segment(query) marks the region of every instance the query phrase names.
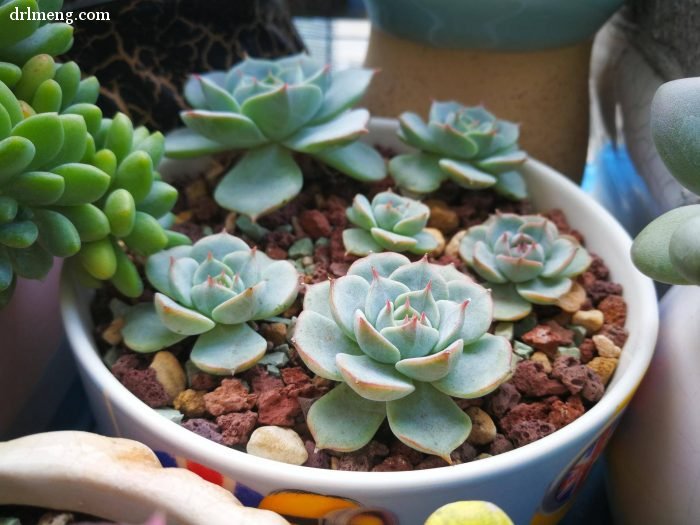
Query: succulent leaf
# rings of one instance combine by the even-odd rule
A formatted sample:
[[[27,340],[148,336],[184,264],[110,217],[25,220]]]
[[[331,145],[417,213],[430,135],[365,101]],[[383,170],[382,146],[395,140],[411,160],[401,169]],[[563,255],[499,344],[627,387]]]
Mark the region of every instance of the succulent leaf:
[[[190,357],[192,361],[200,370],[217,375],[229,375],[246,370],[251,367],[264,356],[267,346],[266,340],[246,324],[231,325],[219,324],[213,329],[200,336],[194,346]]]

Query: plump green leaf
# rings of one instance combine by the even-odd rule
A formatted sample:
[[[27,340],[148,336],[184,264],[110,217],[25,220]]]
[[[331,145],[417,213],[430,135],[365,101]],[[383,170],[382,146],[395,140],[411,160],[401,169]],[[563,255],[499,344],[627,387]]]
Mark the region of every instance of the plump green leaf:
[[[527,198],[527,185],[522,175],[517,171],[507,171],[497,176],[497,181],[493,188],[497,193],[511,200],[521,200]]]
[[[13,93],[7,85],[3,83],[0,83],[0,105],[2,105],[7,112],[12,126],[14,126],[23,120],[24,116],[19,102]]]
[[[153,163],[154,169],[157,168],[163,157],[165,150],[165,138],[161,132],[155,132],[150,134],[145,138],[134,145],[134,148],[138,150],[145,151],[151,158]]]
[[[13,20],[12,15],[16,9],[26,12],[27,9],[34,13],[38,11],[38,7],[35,0],[13,0],[4,2],[0,6],[0,37],[0,47],[5,47],[28,37],[39,27],[39,20],[32,20],[26,17],[20,20]]]
[[[690,282],[696,284],[700,283],[700,246],[698,233],[700,225],[700,216],[696,216],[683,223],[675,229],[671,237],[669,245],[669,254],[671,262],[681,275]]]
[[[364,310],[365,304],[370,289],[370,285],[365,280],[358,276],[347,275],[331,282],[330,291],[330,299],[331,309],[334,319],[338,326],[349,338],[354,339],[355,313],[357,309]],[[371,312],[367,312],[371,319],[375,316]]]
[[[92,135],[96,134],[99,130],[102,117],[102,112],[99,107],[93,104],[85,103],[69,105],[63,112],[63,114],[74,114],[83,117],[87,128],[88,133]]]
[[[491,288],[494,302],[494,310],[493,315],[494,319],[504,321],[515,321],[526,317],[532,310],[532,304],[521,296],[516,290],[514,285],[510,283],[504,284],[491,284],[487,285]]]
[[[126,156],[119,165],[116,173],[112,181],[112,188],[122,188],[127,190],[133,197],[135,202],[140,202],[147,196],[151,189],[153,182],[153,166],[151,158],[145,151],[134,151]]]
[[[13,220],[17,215],[18,211],[18,204],[17,200],[13,198],[8,196],[0,195],[0,224],[4,224],[9,222]]]
[[[124,241],[130,249],[141,255],[149,255],[157,252],[163,249],[168,244],[168,239],[162,227],[155,218],[145,213],[137,211],[135,215],[135,219],[134,226],[130,234],[124,238]]]
[[[14,64],[6,62],[0,62],[0,82],[2,82],[11,88],[16,85],[21,77],[21,69]]]
[[[395,365],[397,370],[404,375],[417,381],[426,382],[433,382],[443,378],[454,368],[462,353],[463,344],[462,340],[457,340],[445,349],[433,354],[421,357],[405,359],[399,362]]]
[[[78,115],[69,114],[67,115],[61,115],[60,118],[64,133],[64,141],[61,150],[56,157],[52,158],[52,165],[57,166],[62,164],[77,163],[85,156],[88,146],[89,137],[84,119]]]
[[[377,70],[353,68],[339,71],[332,74],[332,83],[324,95],[322,106],[315,116],[312,123],[317,124],[331,119],[335,117],[358,102],[362,97],[367,89],[376,71]]]
[[[447,177],[445,173],[438,165],[439,157],[428,153],[417,153],[397,155],[390,160],[388,167],[389,172],[392,177],[401,188],[413,193],[420,194],[431,193],[439,188],[442,183]]]
[[[45,81],[53,78],[55,66],[55,62],[51,56],[46,54],[38,54],[29,59],[22,67],[22,77],[15,87],[14,91],[18,99],[31,103],[38,88]]]
[[[108,221],[111,232],[115,237],[122,238],[128,236],[132,231],[134,227],[136,215],[136,210],[133,197],[126,189],[117,189],[110,193],[106,199],[103,208],[104,213]]]
[[[329,148],[349,144],[368,132],[366,127],[369,119],[369,113],[363,109],[350,111],[328,122],[313,126],[304,127],[284,141],[284,145],[296,151],[314,154]]]
[[[56,112],[60,111],[63,97],[60,85],[54,79],[47,79],[39,85],[30,101],[33,109],[38,113]]]
[[[165,139],[165,155],[170,158],[179,159],[198,157],[206,155],[213,154],[228,150],[228,146],[219,143],[211,140],[188,128],[181,128],[168,133]]]
[[[76,228],[70,220],[60,213],[51,210],[41,209],[36,209],[34,212],[34,221],[37,225],[39,229],[39,241],[44,248],[52,255],[58,257],[68,257],[78,253],[81,247],[80,236]]]
[[[83,205],[70,206],[58,208],[54,210],[59,212],[69,220],[75,227],[82,242],[89,242],[99,240],[109,235],[110,231],[110,224],[105,214],[98,208],[92,204],[81,204]]]
[[[33,56],[43,53],[53,56],[57,56],[66,52],[72,44],[73,40],[73,30],[72,26],[65,23],[51,23],[40,27],[28,37],[14,44],[7,46],[0,46],[0,60],[20,64],[24,64]]]
[[[168,240],[166,248],[172,248],[178,246],[184,246],[192,244],[191,239],[186,235],[182,233],[169,230],[165,230],[165,233]]]
[[[125,160],[131,151],[133,138],[133,125],[130,119],[122,113],[118,113],[112,120],[106,132],[105,138],[104,147],[114,153],[118,164]]]
[[[103,280],[107,280],[113,277],[116,272],[117,266],[117,260],[115,252],[110,240],[106,238],[97,241],[84,243],[83,244],[77,256],[84,269],[92,276],[96,279]]]
[[[217,325],[214,329],[199,336],[190,356],[193,363],[200,369],[211,374],[222,375],[231,375],[245,370],[255,365],[264,355],[267,347],[267,341],[245,323],[236,325]]]
[[[414,386],[411,380],[398,371],[393,365],[380,363],[364,355],[360,356],[338,353],[336,357],[336,365],[346,384],[362,397],[374,401],[392,401],[406,396],[414,391]]]
[[[342,235],[344,246],[348,253],[359,256],[365,256],[371,253],[378,253],[384,251],[382,247],[372,236],[368,231],[358,228],[348,228],[343,231]]]
[[[0,187],[4,186],[16,175],[29,166],[35,154],[35,148],[31,141],[22,137],[8,137],[0,142]]]
[[[218,84],[205,76],[195,75],[195,78],[199,83],[203,100],[202,102],[206,101],[208,109],[225,112],[240,112],[240,107],[234,98],[224,89]],[[193,108],[198,106],[193,104]]]
[[[117,268],[115,273],[111,279],[111,283],[115,286],[118,291],[127,297],[136,298],[142,295],[144,287],[136,265],[131,260],[121,247],[113,243],[113,246],[117,261]]]
[[[252,150],[245,154],[220,182],[215,191],[214,196],[217,203],[224,208],[248,215],[253,219],[270,212],[284,205],[299,193],[303,184],[303,177],[300,169],[288,151],[276,145],[270,145]]]
[[[25,172],[13,178],[11,182],[3,188],[3,193],[16,199],[25,205],[38,206],[51,204],[57,201],[63,193],[65,188],[65,182],[63,177],[52,173],[38,172]]]
[[[30,247],[20,250],[14,250],[10,252],[13,263],[13,267],[17,275],[24,278],[37,280],[45,277],[51,268],[53,263],[53,257],[38,243],[34,243]]]
[[[27,169],[33,170],[46,165],[59,153],[63,145],[64,135],[62,123],[58,115],[49,113],[50,114],[39,114],[31,116],[27,118],[15,125],[12,131],[13,136],[23,137],[31,141],[36,149],[35,154]]]
[[[556,278],[539,278],[523,283],[518,283],[516,286],[518,293],[527,300],[535,304],[553,304],[570,290],[573,284],[571,279],[564,277],[558,277]]]
[[[81,72],[79,67],[75,62],[71,61],[60,65],[59,65],[54,74],[53,78],[60,86],[62,93],[62,99],[61,110],[65,110],[72,102],[77,93],[81,77]]]
[[[369,443],[376,433],[386,416],[385,403],[371,401],[363,398],[357,394],[345,384],[340,384],[313,404],[308,412],[307,421],[311,433],[318,448],[346,452],[357,450]]]
[[[465,188],[478,190],[490,187],[497,183],[497,179],[495,176],[478,169],[471,162],[462,161],[451,159],[443,159],[439,161],[439,166],[449,177],[452,180],[460,186]]]
[[[158,292],[154,299],[154,303],[156,311],[161,321],[169,330],[182,335],[199,335],[213,329],[216,323],[207,317],[196,311],[185,307],[179,304],[170,298]]]
[[[259,146],[266,143],[266,139],[251,119],[241,114],[222,112],[216,112],[204,110],[182,112],[181,117],[187,127],[208,139],[230,148],[237,149],[245,149]]]
[[[117,169],[117,160],[115,154],[111,151],[107,149],[103,149],[96,152],[90,163],[111,177],[113,177]]]
[[[159,218],[167,214],[174,206],[178,197],[178,193],[176,189],[169,184],[162,181],[154,181],[150,191],[146,197],[137,204],[138,211],[142,211],[156,218]]]
[[[110,184],[110,176],[98,168],[90,165],[79,163],[67,163],[52,169],[52,172],[63,177],[65,184],[64,192],[55,204],[63,206],[69,206],[94,202],[105,194]]]
[[[125,324],[122,330],[122,335],[124,339],[124,343],[131,349],[137,352],[144,353],[149,353],[157,351],[172,345],[187,337],[168,330],[160,321],[152,303],[140,303],[131,308],[127,313],[125,317]]]
[[[0,225],[0,244],[11,248],[22,249],[31,246],[36,240],[38,236],[38,230],[36,224],[31,221],[16,221]]]
[[[372,147],[359,140],[348,145],[326,149],[314,154],[314,157],[324,163],[353,178],[362,182],[373,182],[382,180],[387,176],[386,163],[383,157]]]
[[[87,103],[88,104],[95,104],[99,96],[100,85],[96,77],[90,76],[80,81],[77,92],[73,100],[77,104]]]

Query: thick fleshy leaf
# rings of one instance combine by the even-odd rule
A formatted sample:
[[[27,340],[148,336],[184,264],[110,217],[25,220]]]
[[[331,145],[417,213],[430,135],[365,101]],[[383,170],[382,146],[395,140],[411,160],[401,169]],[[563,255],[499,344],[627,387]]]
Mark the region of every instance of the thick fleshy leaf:
[[[535,304],[553,304],[562,296],[568,292],[573,284],[572,280],[568,278],[538,278],[531,281],[517,284],[516,289],[521,296],[527,300]]]
[[[334,321],[314,311],[304,310],[300,315],[295,326],[293,342],[297,350],[307,366],[316,374],[327,379],[342,381],[342,377],[336,366],[336,354],[341,353],[356,355],[362,355],[361,350],[354,341],[346,336]]]
[[[378,317],[381,311],[386,308],[387,304],[393,304],[397,297],[408,292],[409,288],[403,284],[377,274],[362,299],[362,308],[370,322],[374,322]]]
[[[86,242],[96,241],[109,235],[110,231],[110,224],[105,214],[97,207],[91,204],[86,204],[78,206],[59,208],[53,211],[58,211],[69,220],[75,227],[79,234],[81,241]]]
[[[495,320],[504,321],[513,321],[521,319],[527,316],[532,310],[532,304],[520,295],[513,284],[508,283],[506,284],[491,284],[492,296],[494,303],[494,307],[493,316]]]
[[[494,176],[478,169],[472,163],[450,159],[443,159],[439,161],[439,166],[449,177],[453,181],[460,186],[465,188],[478,190],[487,188],[496,184],[497,178]]]
[[[134,263],[120,246],[113,240],[112,244],[117,262],[117,268],[110,281],[115,288],[126,297],[137,298],[143,295],[144,285],[138,270]]]
[[[400,352],[402,359],[409,359],[428,355],[435,347],[439,338],[439,333],[437,329],[427,326],[421,322],[417,316],[397,326],[385,328],[381,330],[381,334],[397,348]]]
[[[346,214],[350,222],[363,229],[368,230],[377,226],[376,220],[375,220],[371,204],[367,198],[363,194],[359,194],[354,197],[352,206],[346,209]]]
[[[340,384],[317,401],[311,407],[307,416],[307,423],[312,434],[317,448],[346,452],[357,450],[370,442],[386,417],[385,403],[371,401],[361,397],[345,384]]]
[[[366,126],[369,119],[369,113],[363,109],[350,111],[328,122],[314,126],[308,126],[301,129],[284,142],[285,146],[299,152],[314,154],[331,147],[340,146],[350,143],[368,132]]]
[[[54,113],[32,115],[15,125],[11,132],[13,136],[23,137],[31,141],[35,148],[35,153],[33,159],[26,168],[30,170],[36,169],[46,165],[59,153],[63,144],[64,137],[64,133],[60,118]]]
[[[356,141],[349,144],[332,148],[325,149],[313,154],[314,158],[332,167],[356,180],[363,182],[374,182],[382,180],[386,178],[387,172],[385,159],[372,146],[360,141]]]
[[[437,249],[440,244],[440,242],[436,236],[427,229],[414,235],[414,237],[417,241],[415,246],[409,250],[411,253],[418,254],[424,254],[429,253]]]
[[[122,336],[127,347],[137,352],[148,353],[157,351],[172,345],[180,341],[187,336],[175,333],[162,324],[152,303],[141,303],[131,308],[125,316],[125,324],[122,330]]]
[[[559,276],[565,268],[572,262],[578,251],[578,247],[571,241],[567,239],[559,238],[553,244],[549,255],[542,270],[541,275],[545,277]]]
[[[387,403],[387,414],[390,427],[393,433],[397,438],[410,447],[423,452],[439,456],[451,464],[450,453],[466,440],[471,431],[471,420],[449,397],[435,389],[429,384],[420,382],[415,385],[416,389],[414,393],[401,399]]]
[[[427,153],[419,152],[417,153],[405,154],[394,156],[390,161],[388,165],[388,169],[391,176],[395,181],[399,187],[411,193],[422,194],[432,193],[438,189],[447,177],[446,173],[439,167],[439,163],[440,157]]]
[[[251,368],[264,356],[267,346],[266,340],[245,323],[236,325],[218,325],[211,330],[199,336],[192,350],[190,358],[197,368],[211,374],[228,376]]]
[[[195,95],[191,96],[198,105],[193,104],[193,108],[203,109],[205,102],[207,108],[214,111],[231,112],[239,112],[240,108],[235,99],[213,79],[206,76],[194,75],[195,79],[199,82],[203,101]],[[187,95],[187,91],[184,93]]]
[[[15,221],[0,225],[0,244],[10,248],[21,249],[29,247],[37,240],[39,233],[37,226],[34,221]]]
[[[437,326],[440,320],[440,316],[438,306],[432,294],[431,287],[431,283],[422,290],[414,290],[402,294],[395,299],[394,306],[399,307],[405,304],[407,301],[410,302],[410,307],[419,314],[425,314],[430,322],[432,326]]]
[[[173,248],[159,252],[150,256],[147,260],[145,266],[145,273],[148,280],[157,290],[167,295],[173,295],[170,286],[170,270],[172,260],[182,257],[188,257],[192,250],[192,246],[178,246]]]
[[[457,340],[462,338],[462,332],[467,330],[464,325],[467,324],[467,310],[470,302],[466,300],[461,303],[456,303],[452,301],[442,300],[437,302],[441,321],[438,328],[439,332],[439,336],[435,346],[435,350],[440,351],[447,347]],[[480,328],[484,320],[479,319],[476,327]]]
[[[266,139],[252,120],[245,116],[240,114],[225,112],[218,112],[203,110],[182,112],[181,118],[187,127],[199,133],[208,139],[233,149],[244,149],[256,147],[266,143]]]
[[[147,256],[157,252],[165,248],[168,244],[169,240],[163,228],[157,220],[151,216],[138,210],[135,214],[134,226],[130,234],[123,239],[128,248],[138,254],[143,256]]]
[[[128,155],[124,159],[119,165],[116,173],[112,180],[112,188],[122,188],[128,190],[133,197],[135,202],[140,202],[147,196],[151,189],[154,180],[153,173],[153,163],[151,158],[146,152],[140,151],[134,151]]]
[[[336,116],[352,106],[362,98],[370,83],[376,71],[368,69],[352,68],[332,73],[331,85],[325,93],[323,99],[323,103],[320,109],[313,119],[313,124],[324,122]]]
[[[373,281],[375,273],[382,277],[388,277],[398,268],[411,262],[406,256],[391,252],[384,253],[374,254],[356,261],[349,267],[347,275],[357,275],[363,278],[369,283]]]
[[[293,264],[287,261],[274,261],[262,271],[262,279],[267,285],[257,297],[257,308],[253,319],[256,320],[268,318],[282,313],[290,307],[294,302],[298,294],[299,288],[299,276]]]
[[[485,242],[487,238],[487,227],[484,225],[470,227],[462,238],[459,247],[459,253],[462,259],[470,265],[474,265],[474,252],[478,241]]]
[[[191,75],[186,82],[183,90],[183,94],[188,104],[197,109],[218,109],[209,105],[209,102],[203,91],[201,80],[205,80],[207,83],[220,88],[224,88],[226,73],[221,71],[215,71],[197,75]]]
[[[496,184],[493,186],[493,190],[499,194],[511,200],[524,200],[528,195],[526,182],[521,174],[517,171],[508,171],[498,175]]]
[[[178,159],[197,157],[213,154],[229,150],[229,147],[220,143],[211,140],[188,128],[181,128],[168,133],[166,137],[165,148],[165,153],[167,157]]]
[[[380,363],[393,364],[397,362],[401,359],[401,355],[398,349],[390,342],[368,321],[363,312],[358,310],[355,315],[355,337],[359,346],[366,355]]]
[[[477,339],[488,330],[493,317],[494,307],[494,302],[491,292],[476,283],[465,281],[450,281],[448,285],[450,292],[450,300],[461,304],[468,300],[469,303],[465,315],[466,322],[464,322],[459,332],[459,337],[464,340],[465,344]]]
[[[420,116],[411,112],[404,112],[399,117],[400,130],[398,134],[403,141],[421,150],[430,151],[435,153],[439,153],[434,143],[428,127]]]
[[[147,213],[156,218],[160,218],[167,214],[174,206],[178,197],[178,190],[171,185],[160,180],[154,180],[149,193],[138,204],[138,210]]]
[[[542,273],[543,265],[541,262],[530,260],[525,257],[515,257],[504,255],[496,255],[495,258],[497,269],[508,281],[518,283],[527,282],[537,277]]]
[[[494,155],[474,162],[477,167],[489,173],[499,174],[511,171],[518,166],[527,160],[527,154],[523,151],[518,150],[510,152]]]
[[[180,305],[168,297],[160,293],[156,293],[154,299],[154,303],[157,314],[163,324],[171,331],[183,335],[196,335],[204,333],[212,329],[216,325],[213,321],[205,316],[195,311]]]
[[[386,230],[379,228],[372,228],[370,231],[372,237],[380,246],[389,251],[401,252],[410,250],[416,246],[417,240],[412,237],[402,235]]]
[[[217,306],[212,313],[212,317],[216,322],[231,325],[244,323],[253,319],[257,308],[257,295],[266,287],[266,283],[258,283],[253,286],[223,302]]]
[[[315,284],[306,286],[306,292],[304,296],[303,306],[303,310],[315,312],[333,321],[333,317],[330,304],[330,281],[328,280]]]
[[[486,280],[492,283],[503,283],[507,282],[507,278],[499,271],[496,258],[486,245],[487,244],[481,241],[477,241],[474,246],[474,251],[472,252],[473,262],[472,264],[475,271]]]
[[[445,377],[455,366],[462,353],[463,345],[463,341],[460,339],[451,344],[449,347],[437,353],[422,357],[405,359],[399,362],[395,366],[398,371],[407,376],[418,381],[425,382],[433,382]]]
[[[447,299],[449,293],[446,282],[441,273],[436,267],[437,266],[428,262],[427,257],[425,257],[420,260],[401,267],[396,270],[391,274],[390,278],[395,281],[405,284],[411,290],[424,290],[430,283],[431,292],[435,300]]]
[[[700,227],[700,217],[695,217],[680,225],[673,233],[669,245],[669,255],[672,264],[684,278],[693,283],[700,283],[700,242],[698,242],[698,227]]]
[[[587,250],[583,247],[579,246],[573,259],[568,266],[561,271],[559,275],[566,277],[575,277],[581,274],[589,268],[593,260]]]
[[[81,115],[68,114],[61,115],[60,119],[64,132],[64,142],[60,152],[51,161],[53,165],[57,165],[78,162],[83,158],[87,149],[89,137],[85,120]]]
[[[330,299],[331,309],[335,320],[341,330],[351,339],[355,339],[354,330],[355,311],[364,309],[366,299],[370,291],[370,286],[365,280],[358,276],[347,275],[338,279],[332,281],[330,287]]]
[[[69,163],[53,168],[52,172],[63,177],[65,184],[64,190],[61,196],[54,204],[64,206],[70,206],[94,202],[105,194],[110,184],[110,176],[98,168],[87,164],[77,163]]]
[[[343,231],[342,235],[344,247],[348,253],[359,256],[365,256],[374,253],[378,253],[383,251],[383,247],[376,241],[368,231],[358,228],[348,228]]]
[[[254,219],[284,205],[298,194],[303,184],[303,177],[300,169],[289,151],[276,145],[269,145],[264,147],[252,150],[245,154],[220,182],[215,191],[214,196],[217,203],[224,208],[245,214]]]
[[[48,252],[57,257],[68,257],[76,254],[80,249],[81,245],[81,241],[79,233],[71,221],[62,214],[51,210],[43,209],[35,209],[33,220],[36,224],[39,230],[39,242]]]
[[[31,141],[23,137],[8,137],[0,142],[0,186],[2,186],[27,167],[31,162],[34,156],[35,148]]]
[[[95,241],[86,243],[82,243],[80,250],[76,256],[80,262],[82,266],[94,279],[103,280],[111,279],[117,271],[117,260],[114,247],[109,238],[106,238]]]
[[[225,324],[239,324],[237,323],[228,323],[224,322],[212,313],[222,304],[236,296],[236,293],[228,287],[221,284],[211,277],[207,281],[193,286],[191,290],[191,299],[196,310],[208,317],[211,317],[215,322]],[[240,322],[245,322],[251,318],[247,317]]]
[[[175,259],[169,263],[169,285],[168,290],[171,296],[181,304],[187,307],[192,307],[192,298],[191,296],[194,277],[199,265],[195,260],[189,257],[181,257]]]
[[[198,241],[191,247],[189,256],[202,264],[210,255],[215,259],[222,261],[229,253],[240,251],[249,252],[250,248],[243,240],[224,231],[204,237]]]
[[[437,145],[442,154],[451,157],[468,160],[472,158],[478,151],[478,146],[468,135],[459,131],[449,124],[443,124],[432,121],[427,125],[433,138],[433,143]]]
[[[225,264],[219,260],[214,258],[213,254],[211,254],[201,263],[200,263],[193,277],[193,284],[200,284],[206,282],[209,278],[220,279],[227,281],[226,277],[232,280],[234,276],[232,270]]]
[[[374,401],[390,401],[402,398],[414,391],[413,383],[396,370],[393,365],[380,363],[364,355],[360,356],[339,353],[336,357],[336,365],[346,384],[362,397]]]

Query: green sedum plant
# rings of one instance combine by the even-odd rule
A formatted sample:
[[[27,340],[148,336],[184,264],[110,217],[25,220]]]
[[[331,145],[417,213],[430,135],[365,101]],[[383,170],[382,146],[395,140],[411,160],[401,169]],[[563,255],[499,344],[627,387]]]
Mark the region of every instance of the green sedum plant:
[[[309,287],[294,332],[293,341],[299,354],[310,369],[320,376],[341,383],[311,406],[306,420],[318,448],[346,451],[359,449],[370,441],[385,418],[396,437],[412,448],[442,457],[450,463],[450,453],[468,437],[472,422],[450,397],[478,398],[494,390],[511,375],[511,346],[505,338],[487,334],[491,321],[492,303],[489,292],[453,267],[428,263],[426,258],[413,264],[404,255],[388,252],[368,256],[353,263],[346,276]]]
[[[365,69],[350,69],[337,72],[302,54],[274,60],[246,59],[226,73],[216,72],[193,77],[185,87],[185,97],[194,109],[181,113],[186,127],[167,135],[166,154],[174,158],[191,157],[226,151],[244,151],[243,155],[221,181],[215,191],[215,199],[223,207],[255,218],[282,206],[298,194],[303,184],[302,171],[294,159],[294,153],[307,154],[353,178],[362,181],[378,181],[386,176],[384,160],[375,150],[357,139],[367,132],[368,112],[363,109],[349,110],[363,95],[374,73]]]
[[[358,228],[349,228],[343,231],[343,242],[348,253],[363,256],[382,251],[405,252],[424,254],[432,251],[438,247],[438,240],[425,228],[430,215],[430,210],[426,205],[410,198],[400,196],[390,191],[378,193],[371,202],[362,194],[355,195],[352,206],[346,210],[348,220]]]
[[[512,321],[526,317],[532,311],[532,304],[554,304],[573,287],[573,278],[584,272],[593,259],[574,237],[560,235],[556,225],[542,216],[499,213],[491,216],[484,224],[469,228],[459,246],[460,256],[491,288],[495,305],[494,319]]]
[[[142,303],[135,306],[128,312],[122,332],[126,346],[138,352],[153,352],[172,345],[189,336],[197,336],[190,358],[197,367],[212,374],[229,375],[252,367],[265,353],[268,343],[247,323],[278,315],[290,307],[297,297],[299,276],[291,262],[273,260],[236,237],[223,232],[202,238],[191,246],[180,246],[160,252],[148,258],[145,268],[147,278],[157,291],[153,303]]]
[[[396,156],[389,162],[389,173],[401,188],[414,194],[427,194],[435,191],[447,180],[451,180],[461,187],[474,190],[491,188],[508,198],[518,200],[525,198],[527,194],[526,185],[517,168],[528,158],[518,147],[519,125],[499,119],[482,107],[467,107],[453,101],[441,102],[432,102],[427,124],[416,113],[406,112],[399,116],[399,138],[420,151]]]
[[[657,151],[673,177],[688,190],[700,195],[700,145],[698,141],[700,134],[700,77],[677,80],[663,84],[655,94],[651,107],[651,125],[652,135]],[[640,232],[634,241],[631,253],[634,264],[645,274],[658,281],[671,284],[700,284],[700,241],[698,237],[700,226],[700,205],[695,204],[681,207],[667,212],[654,220]]]

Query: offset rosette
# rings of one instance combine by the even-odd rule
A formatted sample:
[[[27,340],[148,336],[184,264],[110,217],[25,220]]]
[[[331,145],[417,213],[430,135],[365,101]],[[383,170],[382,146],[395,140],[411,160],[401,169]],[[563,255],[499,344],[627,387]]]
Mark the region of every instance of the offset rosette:
[[[199,369],[213,374],[228,375],[251,367],[266,353],[267,341],[246,323],[250,321],[261,320],[281,314],[292,305],[298,294],[298,275],[293,265],[287,261],[274,261],[237,237],[224,233],[204,237],[192,246],[179,246],[150,256],[146,264],[146,276],[157,291],[153,303],[144,303],[134,306],[127,315],[123,334],[126,345],[138,352],[153,352],[174,344],[189,336],[197,336],[190,358]]]
[[[507,339],[486,333],[491,323],[492,303],[489,292],[453,267],[428,263],[426,259],[412,263],[404,256],[396,253],[372,254],[355,262],[344,277],[309,287],[294,333],[294,345],[307,366],[319,376],[342,383],[312,405],[306,419],[318,447],[342,451],[357,450],[370,441],[385,418],[396,436],[412,448],[450,460],[450,453],[468,437],[472,422],[450,397],[477,398],[490,392],[511,376],[511,347]]]
[[[459,251],[463,260],[488,283],[492,290],[495,304],[494,317],[499,320],[516,320],[527,316],[532,309],[532,304],[554,304],[573,287],[573,278],[584,272],[591,263],[591,257],[574,237],[560,235],[556,225],[542,216],[532,215],[521,216],[514,214],[497,214],[492,216],[483,224],[470,228],[462,240]]]

